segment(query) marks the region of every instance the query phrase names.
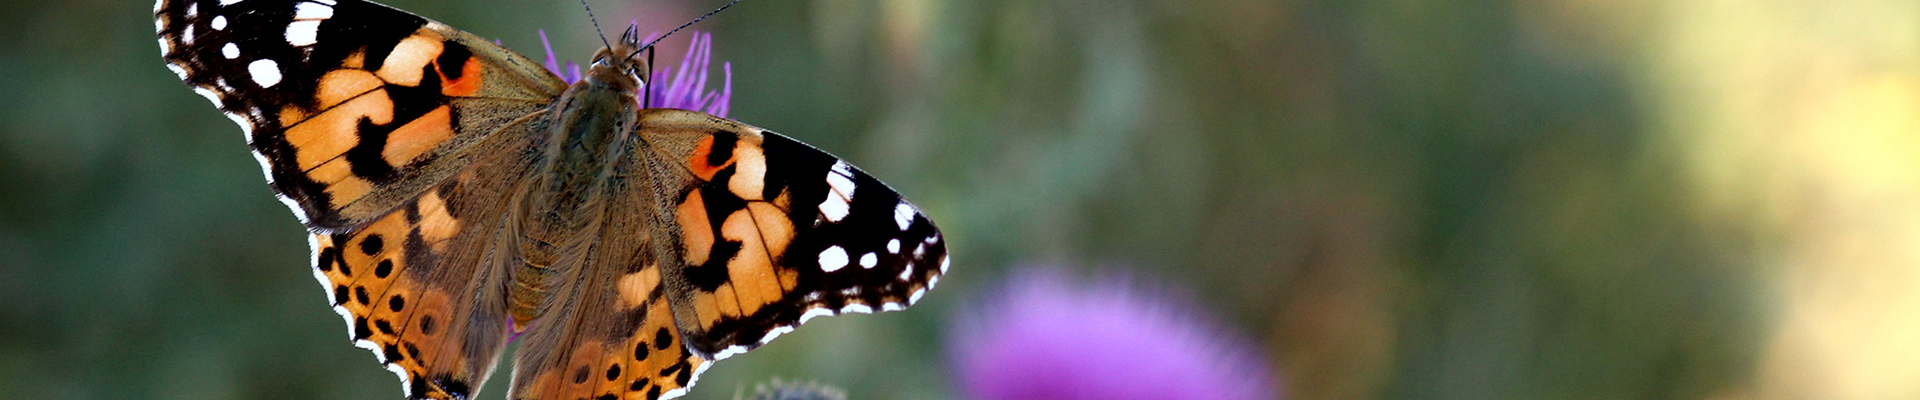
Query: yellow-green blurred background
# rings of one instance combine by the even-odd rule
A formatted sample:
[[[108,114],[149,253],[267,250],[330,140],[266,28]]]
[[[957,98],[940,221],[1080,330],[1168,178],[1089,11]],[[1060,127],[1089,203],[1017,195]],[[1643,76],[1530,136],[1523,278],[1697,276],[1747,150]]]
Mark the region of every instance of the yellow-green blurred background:
[[[715,33],[714,60],[733,62],[733,118],[788,134],[845,157],[917,201],[947,231],[955,262],[946,284],[909,312],[827,318],[708,371],[691,398],[721,400],[770,377],[813,379],[847,389],[857,399],[955,399],[940,339],[952,315],[973,306],[1012,267],[1054,264],[1183,289],[1263,350],[1291,399],[1920,399],[1920,1],[1384,0],[751,0],[698,27]],[[163,68],[146,1],[0,1],[0,399],[398,399],[400,386],[366,351],[352,348],[308,270],[303,230],[265,185],[237,128]],[[563,59],[582,59],[599,44],[576,1],[394,1],[390,3],[540,56],[536,29],[548,29]],[[594,0],[603,24],[661,31],[720,4],[720,0]],[[495,377],[481,398],[500,398],[505,379]]]

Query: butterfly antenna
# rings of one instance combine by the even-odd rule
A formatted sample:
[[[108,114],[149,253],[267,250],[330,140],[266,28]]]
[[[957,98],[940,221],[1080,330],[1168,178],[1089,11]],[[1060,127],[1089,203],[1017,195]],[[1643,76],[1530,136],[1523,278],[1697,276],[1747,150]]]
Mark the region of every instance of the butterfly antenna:
[[[647,91],[644,95],[643,104],[643,108],[651,108],[651,102],[654,85],[649,80],[653,79],[653,74],[652,70],[654,63],[654,57],[655,51],[650,45],[647,49],[647,75],[642,82],[650,82],[645,87]]]
[[[595,28],[596,32],[602,40],[603,44],[607,48],[611,49],[611,46],[603,32],[591,10],[591,9],[586,0],[580,0],[581,3],[589,16],[590,20]]]
[[[740,2],[742,0],[734,0],[718,8],[688,22],[651,41],[628,55],[629,57],[643,50],[652,48],[658,42],[684,29],[701,21],[726,9]]]

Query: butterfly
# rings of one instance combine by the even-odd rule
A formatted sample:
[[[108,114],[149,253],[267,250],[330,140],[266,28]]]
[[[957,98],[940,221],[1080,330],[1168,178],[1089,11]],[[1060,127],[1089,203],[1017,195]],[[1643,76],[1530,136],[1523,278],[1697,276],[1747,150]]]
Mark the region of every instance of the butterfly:
[[[934,287],[950,263],[942,236],[926,215],[887,186],[832,155],[773,132],[697,111],[639,107],[645,89],[636,27],[598,53],[583,80],[570,84],[536,62],[490,41],[411,13],[360,0],[159,0],[155,12],[159,44],[170,68],[241,127],[271,186],[311,233],[313,271],[333,308],[347,321],[349,338],[397,375],[408,398],[469,399],[497,365],[508,342],[517,339],[509,396],[514,399],[657,399],[681,396],[713,362],[759,347],[816,316],[902,310]]]

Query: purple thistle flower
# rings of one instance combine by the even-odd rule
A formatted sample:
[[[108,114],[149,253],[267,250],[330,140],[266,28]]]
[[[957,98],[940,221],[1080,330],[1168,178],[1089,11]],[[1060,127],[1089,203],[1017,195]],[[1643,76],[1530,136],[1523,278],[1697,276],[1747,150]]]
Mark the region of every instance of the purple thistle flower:
[[[694,31],[686,54],[681,58],[678,68],[655,66],[645,90],[653,107],[683,109],[703,112],[725,118],[730,110],[731,84],[731,63],[723,63],[724,81],[720,90],[707,90],[711,56],[712,34]],[[557,59],[543,30],[538,33],[547,54],[544,66],[570,84],[583,78],[579,64],[569,61],[562,65]],[[656,34],[646,38],[642,43],[650,42]]]
[[[962,392],[973,400],[1015,400],[1146,399],[1265,400],[1278,398],[1276,386],[1259,350],[1225,333],[1192,309],[1162,296],[1135,290],[1123,280],[1111,280],[1089,285],[1078,284],[1058,270],[1043,269],[1014,274],[992,304],[962,317],[949,334],[949,351]]]

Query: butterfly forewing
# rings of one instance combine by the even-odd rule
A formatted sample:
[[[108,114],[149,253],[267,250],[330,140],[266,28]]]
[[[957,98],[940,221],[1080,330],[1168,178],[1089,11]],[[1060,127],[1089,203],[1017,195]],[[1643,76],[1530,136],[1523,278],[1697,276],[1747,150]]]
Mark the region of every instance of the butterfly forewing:
[[[530,134],[522,121],[539,111],[565,88],[565,84],[532,61],[479,38],[412,14],[361,0],[161,0],[156,7],[156,26],[165,58],[180,76],[247,130],[248,138],[274,188],[312,230],[334,232],[371,222],[467,166],[472,152],[503,147],[501,142],[523,139]]]
[[[947,263],[944,239],[924,214],[887,186],[835,156],[772,132],[701,113],[678,110],[645,110],[641,119],[641,135],[653,144],[655,162],[672,166],[683,182],[661,192],[661,214],[673,217],[661,225],[662,252],[677,256],[663,258],[665,281],[675,284],[668,297],[673,300],[676,320],[695,352],[716,360],[760,346],[815,316],[899,310],[915,302],[937,282]]]

